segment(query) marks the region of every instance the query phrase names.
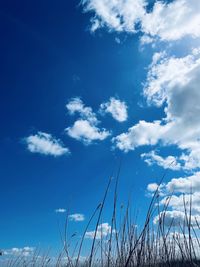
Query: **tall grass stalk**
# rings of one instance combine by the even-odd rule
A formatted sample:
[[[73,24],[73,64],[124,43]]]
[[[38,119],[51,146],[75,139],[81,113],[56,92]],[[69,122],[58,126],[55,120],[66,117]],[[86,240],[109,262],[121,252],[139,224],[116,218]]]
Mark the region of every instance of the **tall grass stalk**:
[[[103,221],[103,212],[112,180],[111,178],[109,179],[101,202],[94,211],[89,220],[81,237],[73,250],[70,248],[71,240],[67,240],[68,219],[66,220],[64,234],[62,238],[63,245],[63,249],[56,259],[52,259],[49,255],[49,251],[41,256],[41,252],[37,249],[31,257],[27,257],[22,254],[5,260],[2,266],[11,267],[45,267],[49,266],[62,267],[149,267],[161,267],[200,266],[200,240],[199,236],[200,230],[200,223],[195,217],[195,223],[192,219],[192,191],[191,193],[190,204],[186,203],[184,195],[183,200],[184,220],[175,224],[173,219],[167,222],[166,216],[169,209],[171,199],[171,195],[167,197],[164,204],[160,205],[159,186],[151,198],[144,222],[142,227],[135,224],[138,222],[133,220],[131,212],[132,206],[130,198],[126,207],[118,206],[118,186],[120,171],[120,167],[115,180],[113,200],[113,209],[111,213],[110,226],[107,236],[101,231],[101,237],[99,237],[99,229]],[[92,222],[96,219],[94,234],[91,243],[91,248],[87,256],[83,261],[81,255],[87,232]],[[156,225],[153,220],[156,215],[158,219]],[[159,181],[161,185],[165,176]],[[4,259],[3,250],[1,258]]]

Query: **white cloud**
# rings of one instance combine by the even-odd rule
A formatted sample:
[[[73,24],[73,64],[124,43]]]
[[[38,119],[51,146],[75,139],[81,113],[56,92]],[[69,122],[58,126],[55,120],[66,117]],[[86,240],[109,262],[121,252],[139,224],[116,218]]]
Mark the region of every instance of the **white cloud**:
[[[9,256],[22,256],[27,257],[33,255],[33,254],[35,250],[35,248],[34,247],[30,247],[26,246],[28,247],[18,248],[16,247],[3,251],[4,255]]]
[[[92,142],[100,140],[101,141],[107,138],[110,134],[107,130],[103,129],[100,129],[96,126],[90,123],[89,121],[80,119],[80,120],[75,121],[74,125],[72,127],[68,127],[66,130],[67,134],[71,137],[83,142],[86,144],[91,144]]]
[[[80,222],[85,220],[85,218],[84,214],[75,213],[77,214],[72,214],[68,216],[70,221]]]
[[[167,58],[165,54],[155,55],[149,70],[148,79],[144,91],[144,93],[148,100],[149,104],[153,104],[157,106],[164,106],[165,117],[161,120],[160,124],[161,128],[157,128],[158,131],[156,144],[169,145],[175,145],[182,153],[180,157],[174,157],[175,167],[190,172],[196,170],[195,174],[185,177],[174,178],[166,184],[161,184],[161,196],[174,194],[170,196],[170,202],[168,206],[173,211],[168,211],[168,219],[174,216],[176,220],[183,220],[184,204],[184,198],[186,203],[186,207],[189,209],[190,202],[192,201],[192,216],[200,216],[200,175],[198,171],[200,164],[200,123],[199,119],[200,115],[200,110],[199,106],[200,100],[200,93],[199,89],[200,79],[200,58],[199,49],[195,48],[191,54],[182,58],[170,57]],[[163,158],[152,152],[143,156],[149,164],[155,163],[166,168],[169,158]],[[147,129],[148,136],[151,136],[151,129]],[[165,204],[166,197],[161,200],[161,204]],[[152,187],[150,184],[147,189],[151,192]],[[151,126],[156,123],[152,122]],[[143,136],[142,130],[140,135]]]
[[[76,120],[72,126],[65,129],[65,130],[69,136],[77,140],[81,141],[85,144],[88,145],[95,141],[101,141],[107,138],[110,134],[107,130],[103,129],[100,129],[97,125],[100,123],[97,118],[95,113],[93,112],[91,107],[87,107],[85,106],[80,98],[76,97],[69,101],[67,105],[66,106],[69,111],[71,115],[78,113],[80,117],[78,120]]]
[[[156,183],[150,183],[149,185],[148,183],[147,189],[148,191],[153,192],[154,192],[159,189],[159,185]]]
[[[169,182],[166,184],[166,188],[169,192],[182,193],[190,193],[191,191],[200,192],[200,172],[196,172],[196,173],[190,176],[184,177],[174,178]]]
[[[83,102],[79,97],[74,97],[76,98],[71,99],[66,106],[66,107],[71,115],[75,115],[73,114],[78,113],[80,115],[82,119],[86,119],[88,121],[93,124],[97,124],[98,122],[97,117],[96,119],[96,114],[93,112],[91,107],[89,107],[85,106]]]
[[[200,15],[199,17],[200,9],[200,2],[195,0],[176,0],[168,4],[160,1],[156,1],[153,8],[152,12],[146,13],[142,18],[141,25],[142,23],[142,29],[141,29],[144,33],[154,37],[159,37],[161,40],[170,41],[178,40],[186,36],[190,36],[194,38],[200,37]]]
[[[86,12],[91,11],[95,13],[91,21],[92,22],[91,31],[95,31],[99,28],[106,26],[109,30],[133,32],[136,32],[135,25],[139,22],[141,18],[145,13],[145,9],[146,1],[142,0],[82,0],[83,5]]]
[[[103,223],[99,225],[96,232],[96,239],[100,239],[107,236],[111,233],[111,226],[107,223]],[[86,232],[86,233],[85,237],[89,239],[93,239],[95,235],[95,231],[90,231]]]
[[[27,145],[28,150],[33,153],[39,153],[45,155],[49,155],[57,157],[57,156],[61,156],[65,154],[69,154],[70,152],[68,148],[64,147],[60,140],[54,139],[51,134],[49,134],[42,132],[38,132],[37,134],[33,135],[30,136],[24,139]]]
[[[127,108],[128,108],[125,102],[120,100],[113,97],[111,97],[109,101],[100,105],[100,112],[105,113],[110,113],[114,119],[120,122],[122,122],[126,121],[128,117]]]
[[[66,211],[67,210],[63,208],[59,208],[54,211],[57,213],[65,213]]]
[[[172,208],[172,210],[176,210],[184,212],[185,207],[187,209],[187,213],[189,213],[190,209],[190,202],[191,204],[191,214],[195,215],[200,215],[200,192],[195,192],[193,193],[176,195],[172,195],[170,198],[170,201],[168,205],[168,208]],[[165,197],[159,202],[164,205],[166,202],[166,197]]]
[[[194,53],[182,58],[171,57],[163,58],[163,55],[155,55],[149,70],[147,83],[144,89],[144,93],[150,104],[154,104],[159,106],[164,105],[165,117],[159,121],[148,122],[142,121],[130,128],[127,133],[123,133],[113,139],[118,148],[125,151],[134,150],[136,147],[144,145],[155,145],[159,143],[163,145],[176,145],[183,153],[179,159],[182,163],[184,169],[189,170],[197,168],[200,166],[200,142],[199,138],[200,134],[200,120],[199,122],[200,111],[199,107],[200,97],[199,82],[200,84],[200,54],[192,52]]]
[[[162,212],[154,218],[154,224],[156,224],[160,222],[160,221],[168,227],[173,226],[178,226],[178,227],[184,224],[184,221],[186,225],[186,216],[185,212],[181,211],[177,211],[175,210],[173,211],[168,211]],[[200,216],[198,215],[191,215],[191,224],[193,227],[197,226],[196,219],[199,223],[200,221]]]
[[[82,1],[85,12],[93,12],[91,31],[95,31],[100,28],[106,26],[110,32],[111,31],[134,33],[138,31],[142,31],[146,39],[142,41],[148,42],[154,38],[158,38],[165,41],[171,41],[178,40],[186,36],[189,36],[195,38],[200,37],[200,2],[196,0],[176,0],[170,3],[167,3],[163,1],[156,1],[151,12],[147,12],[146,7],[148,1],[142,0],[84,0]]]
[[[149,165],[156,163],[164,168],[170,168],[176,170],[196,171],[193,175],[183,178],[181,177],[172,179],[169,183],[161,185],[159,193],[165,194],[170,193],[173,187],[174,193],[172,197],[170,207],[173,211],[168,211],[167,216],[168,224],[174,218],[174,223],[177,224],[184,219],[183,209],[183,201],[181,205],[182,194],[186,194],[187,202],[191,196],[190,191],[193,188],[192,197],[194,202],[193,217],[195,212],[200,214],[200,209],[198,209],[200,195],[199,186],[199,172],[196,172],[200,167],[200,110],[199,106],[200,100],[200,92],[199,88],[200,80],[200,49],[196,46],[200,39],[200,1],[194,0],[176,0],[168,2],[166,1],[155,1],[151,11],[147,11],[146,5],[149,1],[101,0],[83,0],[85,11],[93,12],[92,22],[94,31],[102,27],[107,27],[109,31],[120,31],[132,33],[139,31],[143,33],[141,40],[141,44],[164,41],[171,46],[175,41],[183,39],[187,43],[187,37],[197,39],[193,44],[194,48],[189,55],[180,57],[174,56],[167,56],[167,52],[155,53],[153,58],[152,63],[149,67],[147,79],[144,89],[144,95],[149,105],[153,105],[164,109],[165,115],[161,119],[154,121],[146,121],[142,120],[128,129],[128,130],[112,139],[116,147],[126,152],[133,150],[140,146],[153,146],[157,145],[166,146],[174,145],[182,153],[181,156],[172,156],[162,157],[154,152],[143,154],[142,156]],[[158,187],[155,183],[148,186],[148,190],[152,192]],[[175,42],[177,46],[180,43]],[[184,52],[181,46],[181,52]]]
[[[147,186],[147,192],[146,196],[149,197],[153,197],[155,193],[159,193],[157,194],[161,197],[164,197],[166,195],[165,184],[149,183]]]
[[[162,183],[159,187],[159,192],[161,197],[160,204],[165,206],[167,202],[167,208],[173,210],[168,210],[167,213],[168,221],[170,221],[174,216],[175,220],[182,220],[182,223],[185,218],[185,208],[186,210],[186,214],[189,214],[191,208],[191,214],[194,221],[195,217],[200,222],[200,172],[197,172],[192,175],[185,177],[180,177],[171,179],[168,183]],[[158,185],[154,183],[147,185],[147,190],[151,193],[155,191],[158,187]],[[159,220],[156,216],[155,221]]]
[[[150,183],[147,188],[148,191],[152,192],[156,190],[159,185],[159,187],[160,189],[165,195],[173,193],[174,194],[191,194],[200,193],[200,172],[197,172],[189,176],[184,177],[172,178],[169,182],[165,183],[160,184],[162,185],[155,184],[157,183]]]
[[[182,168],[186,170],[197,169],[200,165],[200,123],[199,119],[200,113],[199,105],[200,99],[200,92],[199,88],[200,80],[200,52],[198,47],[195,47],[190,55],[183,57],[168,57],[165,52],[159,53],[155,53],[152,63],[149,68],[148,75],[144,90],[144,94],[149,104],[154,104],[160,107],[164,105],[165,117],[159,120],[151,122],[140,121],[135,125],[129,128],[127,132],[120,134],[112,140],[118,148],[124,151],[134,150],[137,146],[162,144],[163,145],[175,145],[184,152],[177,161],[182,163]],[[141,0],[130,0],[126,1],[122,0],[82,0],[85,11],[93,12],[93,16],[92,20],[95,25],[93,30],[106,26],[110,30],[136,33],[136,23],[140,22],[137,29],[145,34],[141,37],[142,43],[147,43],[160,40],[170,42],[182,39],[183,37],[200,38],[200,2],[195,0],[175,0],[169,3],[165,1],[155,1],[151,11],[147,11],[146,6],[149,1]],[[159,158],[158,163],[166,166],[166,159]],[[178,163],[176,168],[180,168]]]
[[[188,253],[188,249],[191,245],[192,247],[192,252],[198,259],[200,255],[199,250],[199,242],[196,228],[195,233],[191,233],[189,234],[181,230],[180,227],[176,228],[172,227],[171,232],[165,233],[164,232],[164,236],[156,238],[156,240],[154,240],[155,246],[155,251],[157,251],[157,256],[164,247],[171,248],[173,247],[173,252],[176,257],[177,260],[180,260],[183,255],[187,255]],[[170,224],[166,229],[169,228]],[[170,254],[170,249],[168,251]]]
[[[157,154],[156,153],[155,151],[150,151],[152,152],[146,153],[141,154],[141,156],[148,165],[151,166],[154,164],[158,164],[156,165],[163,167],[165,169],[179,170],[182,169],[181,163],[179,161],[178,163],[178,158],[173,156],[168,156],[164,158]]]
[[[135,148],[139,146],[150,145],[154,145],[158,143],[162,138],[167,131],[168,131],[169,125],[163,126],[160,121],[148,122],[141,120],[143,121],[139,121],[139,123],[130,128],[129,128],[127,133],[123,133],[112,139],[112,140],[119,149],[124,151],[127,152],[130,150],[134,150]]]
[[[166,55],[163,51],[163,53],[156,53],[154,54],[152,63],[149,69],[147,81],[144,90],[144,94],[148,101],[157,105],[157,106],[161,106],[164,102],[168,100],[169,97],[173,97],[173,93],[179,89],[180,91],[182,86],[182,90],[186,90],[188,89],[183,87],[187,86],[191,79],[193,74],[197,71],[200,64],[199,55],[193,53],[187,56],[182,58],[170,57],[166,57]],[[182,92],[178,93],[182,94]]]
[[[166,118],[162,119],[165,123],[165,128],[168,124],[169,128],[164,136],[160,136],[163,142],[168,143],[175,144],[184,151],[180,158],[184,163],[184,168],[187,169],[199,168],[200,158],[199,154],[200,150],[200,141],[199,143],[200,125],[199,119],[200,113],[199,105],[200,97],[199,85],[200,79],[200,58],[199,53],[194,53],[183,58],[173,58],[161,59],[161,61],[152,65],[149,73],[147,85],[145,88],[145,94],[149,102],[159,105],[166,103],[167,105],[165,108]]]
[[[143,35],[142,37],[141,35],[140,41],[141,45],[151,44],[154,40],[153,38],[147,35]]]

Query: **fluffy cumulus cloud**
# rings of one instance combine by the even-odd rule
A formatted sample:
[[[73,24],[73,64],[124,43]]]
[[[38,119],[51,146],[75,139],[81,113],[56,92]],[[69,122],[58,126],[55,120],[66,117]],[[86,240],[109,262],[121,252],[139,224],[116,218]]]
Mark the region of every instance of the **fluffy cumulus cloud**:
[[[197,172],[189,176],[183,177],[174,178],[169,181],[169,182],[158,185],[157,183],[152,183],[148,184],[147,189],[148,191],[153,192],[157,190],[159,187],[159,191],[163,193],[163,195],[172,194],[172,193],[175,194],[193,194],[200,193],[200,172]]]
[[[177,162],[177,160],[181,161],[184,169],[191,170],[199,167],[200,159],[200,143],[199,139],[200,131],[200,120],[199,122],[200,111],[199,107],[200,97],[199,82],[200,84],[200,57],[199,52],[193,51],[191,54],[182,58],[170,57],[163,57],[163,55],[155,54],[148,73],[148,78],[144,90],[144,94],[150,104],[158,106],[165,105],[165,117],[161,120],[149,122],[141,121],[129,129],[128,132],[121,134],[113,139],[113,140],[118,148],[125,151],[132,150],[141,145],[155,145],[159,143],[163,145],[176,145],[179,149],[183,151],[179,159],[176,159],[176,169],[180,166]],[[156,156],[157,161],[164,166],[167,161],[157,157]],[[155,160],[155,155],[152,156]]]
[[[184,210],[186,206],[187,212],[189,215],[190,207],[190,202],[191,204],[191,214],[195,216],[199,215],[200,217],[200,192],[196,192],[196,191],[193,193],[176,195],[172,195],[170,198],[170,201],[168,207],[171,208],[172,208],[172,210],[185,212]],[[164,205],[167,197],[164,197],[161,201],[160,203]],[[198,218],[200,218],[199,216]],[[200,220],[199,221],[200,223]]]
[[[91,107],[89,107],[85,106],[83,102],[80,98],[76,97],[72,99],[71,99],[66,106],[70,114],[73,115],[76,113],[79,115],[79,118],[75,121],[73,125],[65,129],[66,133],[71,137],[79,141],[81,141],[85,144],[88,145],[96,141],[101,141],[107,138],[110,134],[110,132],[105,129],[101,129],[97,126],[101,123],[100,122],[97,118],[95,113],[93,112]]]
[[[162,125],[162,123],[160,120],[152,122],[148,122],[141,120],[143,121],[139,121],[139,123],[129,128],[128,132],[124,133],[123,133],[112,139],[112,140],[115,144],[117,148],[126,152],[130,150],[134,150],[136,148],[140,146],[149,145],[154,145],[158,143],[158,142],[162,140],[162,135],[163,137],[168,130],[169,126],[170,125]]]
[[[155,183],[149,184],[146,189],[151,193],[156,191],[159,187],[159,192],[161,197],[160,204],[165,206],[167,202],[168,209],[164,219],[166,219],[165,224],[169,226],[173,219],[173,224],[177,226],[183,223],[186,219],[186,214],[188,215],[191,209],[191,219],[193,224],[196,224],[196,219],[199,224],[200,222],[200,172],[197,172],[189,176],[174,178],[169,181],[169,182],[159,185]],[[154,221],[156,224],[161,216],[162,218],[162,213],[156,217],[155,217]]]
[[[150,183],[149,185],[148,183],[147,190],[150,192],[154,192],[158,190],[159,189],[159,185],[156,183]]]
[[[160,222],[162,222],[165,226],[170,227],[178,227],[184,224],[184,223],[186,224],[187,219],[184,211],[179,211],[173,210],[175,211],[168,211],[162,212],[154,218],[154,224],[156,224]],[[191,224],[193,227],[197,227],[196,219],[198,223],[199,221],[200,223],[200,216],[198,215],[191,215]]]
[[[87,120],[78,119],[73,125],[73,126],[67,128],[66,131],[69,136],[77,140],[81,141],[86,144],[90,144],[95,141],[101,141],[107,138],[110,134],[107,130],[103,129],[99,129],[96,125],[92,124]]]
[[[153,8],[152,12],[147,13],[143,16],[141,21],[142,27],[141,29],[144,33],[154,37],[158,37],[162,40],[167,41],[172,41],[180,39],[186,36],[190,36],[194,38],[200,37],[200,15],[199,17],[200,9],[200,2],[195,0],[189,0],[191,1],[183,0],[175,0],[168,4],[163,1],[156,1]]]
[[[82,0],[84,11],[93,13],[91,20],[92,24],[91,29],[93,31],[106,26],[110,30],[121,32],[136,33],[134,32],[140,31],[144,34],[143,41],[152,42],[152,39],[160,39],[166,41],[171,41],[178,40],[186,36],[196,38],[200,36],[200,19],[199,15],[200,11],[200,5],[199,1],[193,0],[188,1],[186,0],[175,0],[169,3],[166,1],[156,1],[152,9],[149,13],[146,7],[149,1],[141,0]]]
[[[100,239],[107,236],[111,233],[111,226],[107,223],[103,223],[99,225],[96,232],[96,239]],[[89,239],[93,239],[95,235],[95,231],[87,231],[85,237]]]
[[[85,218],[84,214],[76,213],[74,214],[72,214],[68,216],[70,221],[80,222],[85,220]]]
[[[178,57],[167,57],[165,52],[159,53],[155,53],[153,57],[152,64],[150,65],[146,84],[144,90],[144,94],[148,101],[157,105],[157,106],[161,106],[165,101],[169,102],[170,98],[174,97],[178,97],[188,90],[188,86],[190,86],[190,82],[193,82],[192,78],[197,78],[198,74],[200,61],[199,58],[199,50],[193,50],[190,54],[184,57],[176,58]]]
[[[60,156],[71,153],[70,152],[69,149],[65,147],[64,146],[61,141],[56,139],[50,134],[42,132],[38,132],[37,134],[28,136],[24,140],[27,145],[27,148],[30,152],[35,153],[39,153],[45,155],[49,155],[57,157]]]
[[[200,172],[196,172],[196,173],[190,176],[184,177],[174,178],[165,185],[166,189],[170,192],[181,193],[190,193],[191,191],[200,192]]]
[[[103,113],[110,113],[114,119],[120,122],[122,122],[126,121],[128,117],[127,108],[128,108],[125,102],[120,100],[113,97],[111,97],[109,101],[101,104],[100,107],[100,112]]]

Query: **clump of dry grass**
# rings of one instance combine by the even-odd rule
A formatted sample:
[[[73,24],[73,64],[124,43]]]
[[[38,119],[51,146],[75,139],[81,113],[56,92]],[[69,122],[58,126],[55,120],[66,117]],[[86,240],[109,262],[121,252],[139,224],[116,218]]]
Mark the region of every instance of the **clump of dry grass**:
[[[190,202],[189,209],[183,196],[183,204],[185,216],[183,222],[175,226],[172,219],[170,224],[166,224],[166,215],[171,198],[170,195],[166,200],[165,204],[161,206],[159,199],[159,186],[152,197],[147,211],[145,220],[142,227],[137,227],[131,216],[131,204],[129,202],[121,215],[120,223],[117,219],[118,205],[118,187],[119,171],[115,181],[115,187],[113,201],[113,210],[111,216],[110,228],[108,233],[105,237],[102,233],[101,239],[97,239],[97,233],[101,224],[102,216],[103,211],[111,183],[111,179],[109,179],[101,204],[99,204],[91,216],[80,240],[71,254],[67,238],[67,233],[68,221],[66,221],[65,228],[65,232],[63,240],[63,250],[55,261],[48,257],[48,253],[42,256],[37,252],[30,258],[23,257],[22,255],[9,260],[4,266],[11,267],[21,266],[28,267],[34,267],[39,266],[44,267],[48,266],[63,267],[77,267],[81,266],[86,267],[151,267],[169,267],[200,266],[200,240],[199,238],[200,224],[197,220],[195,224],[191,221],[192,198]],[[90,251],[87,258],[83,260],[81,256],[82,249],[88,229],[91,223],[96,217],[96,224]],[[158,215],[158,222],[155,226],[153,218]],[[119,208],[121,213],[123,209]]]

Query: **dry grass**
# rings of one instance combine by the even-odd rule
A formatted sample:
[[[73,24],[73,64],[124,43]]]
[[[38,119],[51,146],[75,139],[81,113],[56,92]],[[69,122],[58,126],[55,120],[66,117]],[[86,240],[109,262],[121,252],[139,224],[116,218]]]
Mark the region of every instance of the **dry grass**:
[[[159,201],[159,187],[150,201],[143,227],[138,227],[132,220],[130,210],[131,206],[129,202],[126,208],[117,208],[118,204],[118,186],[119,172],[115,181],[115,187],[113,201],[113,210],[111,216],[111,227],[106,237],[102,235],[100,239],[97,239],[97,234],[98,228],[102,219],[102,215],[109,189],[111,185],[111,179],[109,179],[101,204],[99,204],[89,220],[81,239],[72,252],[70,252],[67,236],[67,231],[68,223],[66,220],[64,238],[62,239],[63,245],[63,250],[56,260],[48,257],[48,253],[42,256],[37,250],[32,257],[23,257],[23,255],[10,259],[1,266],[14,267],[20,266],[29,267],[34,267],[39,266],[44,267],[49,266],[64,267],[91,267],[95,266],[102,267],[127,267],[131,266],[144,267],[159,267],[200,266],[200,241],[199,237],[200,223],[196,220],[195,226],[191,220],[192,198],[188,207],[183,196],[183,204],[185,217],[183,222],[175,226],[172,220],[170,225],[165,223],[166,218],[165,216],[168,209],[171,197],[168,197],[164,205],[160,206]],[[91,243],[91,248],[87,258],[83,261],[81,255],[83,244],[85,240],[85,236],[91,223],[96,219],[96,225],[93,239]],[[157,225],[153,224],[153,218],[158,214],[159,218]],[[121,214],[117,216],[118,209]],[[122,219],[117,221],[118,216]]]

